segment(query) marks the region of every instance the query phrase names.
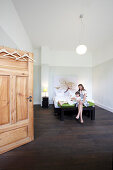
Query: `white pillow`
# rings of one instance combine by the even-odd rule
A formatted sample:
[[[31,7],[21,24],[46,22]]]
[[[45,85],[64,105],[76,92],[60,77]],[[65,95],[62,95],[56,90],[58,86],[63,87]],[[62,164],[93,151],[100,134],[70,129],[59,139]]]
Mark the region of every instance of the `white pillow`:
[[[64,90],[60,89],[55,89],[55,96],[64,96]]]
[[[64,97],[64,94],[62,93],[56,93],[56,96],[59,97]]]

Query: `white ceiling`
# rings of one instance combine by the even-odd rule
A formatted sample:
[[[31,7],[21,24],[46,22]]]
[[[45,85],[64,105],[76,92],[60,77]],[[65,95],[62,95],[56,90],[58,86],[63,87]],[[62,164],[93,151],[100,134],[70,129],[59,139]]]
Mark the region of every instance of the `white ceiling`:
[[[64,50],[73,50],[74,47],[78,44],[80,32],[80,23],[79,16],[82,12],[84,15],[84,21],[85,31],[83,40],[90,50],[91,51],[96,49],[103,45],[107,44],[108,42],[109,41],[113,39],[113,0],[12,0],[18,13],[23,24],[29,36],[34,47],[35,48],[40,47],[38,46],[46,45],[53,49]]]

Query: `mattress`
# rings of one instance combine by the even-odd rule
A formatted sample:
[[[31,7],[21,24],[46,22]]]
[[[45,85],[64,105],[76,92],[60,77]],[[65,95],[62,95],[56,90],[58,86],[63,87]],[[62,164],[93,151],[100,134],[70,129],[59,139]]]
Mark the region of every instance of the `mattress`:
[[[56,96],[55,98],[54,96],[53,103],[54,101],[54,106],[55,108],[66,107],[70,107],[75,106],[75,105],[74,101],[73,104],[71,100],[71,104],[69,104],[70,102],[70,98],[68,97],[60,97]],[[93,100],[89,100],[91,101],[88,101],[89,105],[88,108],[90,106],[94,107],[95,105],[94,101]],[[62,101],[67,102],[61,106],[58,104],[58,101]]]

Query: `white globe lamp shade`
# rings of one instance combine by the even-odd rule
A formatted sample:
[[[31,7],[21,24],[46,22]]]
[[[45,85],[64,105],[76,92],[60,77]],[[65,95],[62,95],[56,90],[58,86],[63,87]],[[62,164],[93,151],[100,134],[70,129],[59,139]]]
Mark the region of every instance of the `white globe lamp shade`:
[[[76,52],[77,54],[82,55],[86,53],[87,51],[87,47],[84,45],[79,45],[78,47],[77,45]]]

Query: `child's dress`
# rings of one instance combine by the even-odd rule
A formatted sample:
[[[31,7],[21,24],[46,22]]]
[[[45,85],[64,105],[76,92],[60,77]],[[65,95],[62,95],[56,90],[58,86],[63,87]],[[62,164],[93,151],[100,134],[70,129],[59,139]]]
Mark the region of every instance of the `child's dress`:
[[[75,101],[74,102],[76,105],[77,108],[81,99],[80,95],[79,97],[75,97]]]

